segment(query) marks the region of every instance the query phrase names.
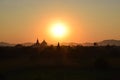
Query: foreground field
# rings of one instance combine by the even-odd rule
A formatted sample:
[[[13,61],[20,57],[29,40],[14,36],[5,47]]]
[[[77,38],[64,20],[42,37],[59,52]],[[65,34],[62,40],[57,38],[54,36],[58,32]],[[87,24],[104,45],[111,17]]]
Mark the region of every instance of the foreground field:
[[[120,75],[119,77],[120,71],[120,47],[113,46],[99,47],[86,47],[78,46],[74,47],[64,46],[59,47],[49,46],[43,49],[39,48],[27,47],[0,47],[0,76],[1,80],[120,80]]]

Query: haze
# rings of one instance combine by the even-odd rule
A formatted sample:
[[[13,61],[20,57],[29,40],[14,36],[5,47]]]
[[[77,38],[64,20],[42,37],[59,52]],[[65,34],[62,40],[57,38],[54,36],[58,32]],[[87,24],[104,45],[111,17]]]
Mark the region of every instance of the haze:
[[[70,28],[70,32],[69,36],[68,36],[61,41],[64,42],[78,42],[76,43],[89,42],[100,41],[106,39],[120,39],[120,0],[0,0],[0,41],[3,41],[13,43],[31,42],[35,42],[36,38],[39,38],[41,42],[44,38],[47,42],[52,43],[57,42],[57,39],[54,39],[49,36],[47,32],[47,30],[52,22],[59,20],[63,22]]]

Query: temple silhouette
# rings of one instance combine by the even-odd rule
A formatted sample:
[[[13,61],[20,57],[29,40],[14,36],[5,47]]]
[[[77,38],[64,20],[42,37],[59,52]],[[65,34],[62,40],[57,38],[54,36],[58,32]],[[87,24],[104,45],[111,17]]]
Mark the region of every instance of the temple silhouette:
[[[43,48],[47,46],[47,43],[44,39],[40,44],[38,37],[36,43],[33,44],[32,47],[37,48],[42,47]]]

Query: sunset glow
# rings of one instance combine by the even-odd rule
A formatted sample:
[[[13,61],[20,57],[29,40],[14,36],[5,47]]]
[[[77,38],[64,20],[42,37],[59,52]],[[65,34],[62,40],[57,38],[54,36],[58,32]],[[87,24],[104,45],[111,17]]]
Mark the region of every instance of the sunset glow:
[[[56,22],[58,23],[55,23],[51,26],[50,33],[52,37],[57,38],[63,38],[67,35],[68,31],[67,26],[64,24],[60,22]]]
[[[38,37],[40,41],[46,40],[48,43],[53,44],[59,41],[60,42],[65,42],[69,43],[70,42],[80,43],[93,42],[91,43],[97,42],[108,39],[111,39],[120,40],[120,20],[119,22],[120,16],[120,0],[0,0],[0,12],[1,10],[0,17],[0,42],[8,42],[13,44],[20,43],[31,42],[33,43]]]

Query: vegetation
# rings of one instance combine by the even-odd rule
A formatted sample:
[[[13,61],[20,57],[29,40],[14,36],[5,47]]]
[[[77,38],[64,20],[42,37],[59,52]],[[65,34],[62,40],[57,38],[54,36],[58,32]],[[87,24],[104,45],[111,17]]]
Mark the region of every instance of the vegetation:
[[[89,47],[77,46],[72,47],[68,46],[47,46],[43,48],[39,47],[35,47],[29,46],[31,47],[25,47],[21,45],[17,45],[14,47],[0,47],[0,74],[1,72],[0,80],[4,80],[2,77],[6,78],[5,80],[94,80],[113,79],[120,79],[120,77],[118,76],[120,69],[120,47],[114,46],[93,46]]]

